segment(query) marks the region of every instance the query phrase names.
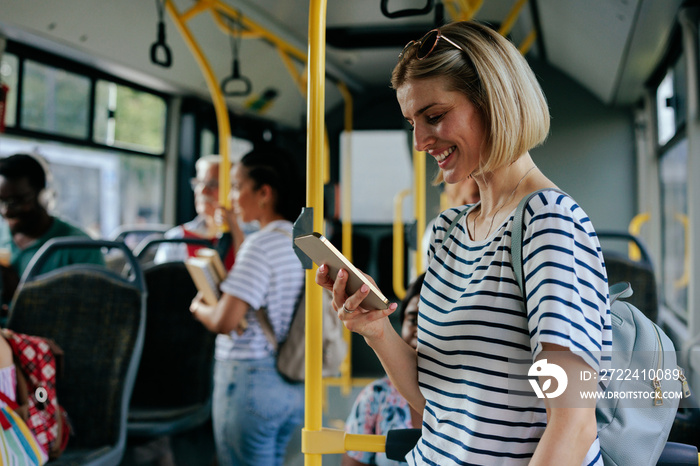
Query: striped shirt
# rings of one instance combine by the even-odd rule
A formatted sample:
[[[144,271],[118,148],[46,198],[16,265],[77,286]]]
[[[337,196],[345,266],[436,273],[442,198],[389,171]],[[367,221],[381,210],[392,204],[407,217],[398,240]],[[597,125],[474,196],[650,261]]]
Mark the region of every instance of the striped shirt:
[[[221,286],[221,291],[249,303],[250,308],[245,317],[248,323],[247,329],[239,336],[235,331],[228,335],[217,335],[215,357],[219,360],[246,359],[258,359],[274,355],[274,350],[265,336],[255,315],[255,311],[261,307],[266,307],[268,316],[278,340],[283,340],[287,334],[296,302],[304,280],[304,271],[292,247],[292,225],[290,221],[280,220],[270,223],[260,230],[246,237],[237,254],[235,264]]]
[[[554,192],[546,192],[531,199],[524,215],[523,251],[524,275],[528,292],[527,313],[512,269],[510,252],[513,215],[485,241],[471,241],[466,231],[466,217],[462,218],[443,246],[445,231],[461,209],[457,208],[444,211],[436,221],[428,257],[428,269],[420,297],[418,327],[418,375],[420,389],[426,400],[421,439],[407,457],[410,464],[447,465],[480,464],[484,465],[527,464],[546,426],[546,413],[543,401],[535,397],[526,373],[546,342],[568,347],[595,370],[601,368],[600,353],[611,348],[610,313],[606,274],[598,239],[586,214],[570,197]],[[583,464],[603,465],[597,438],[589,450]]]

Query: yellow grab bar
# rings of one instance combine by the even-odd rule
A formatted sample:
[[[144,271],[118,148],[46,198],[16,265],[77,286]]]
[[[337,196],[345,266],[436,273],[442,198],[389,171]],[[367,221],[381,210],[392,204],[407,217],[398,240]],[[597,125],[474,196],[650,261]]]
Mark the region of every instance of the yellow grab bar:
[[[527,0],[517,0],[511,9],[508,15],[502,24],[498,31],[501,35],[506,36],[510,31],[514,25],[516,21],[521,9],[527,2]]]
[[[399,299],[403,299],[406,293],[406,289],[404,283],[404,228],[402,207],[405,197],[411,194],[411,190],[406,189],[401,191],[395,195],[394,200],[393,244],[393,267],[392,280],[394,293]]]
[[[414,182],[414,190],[415,194],[414,199],[416,226],[416,238],[415,267],[416,275],[420,275],[425,270],[423,262],[425,258],[422,248],[422,239],[426,226],[426,190],[425,185],[426,179],[425,156],[425,152],[419,152],[414,149],[413,154]]]
[[[338,429],[324,428],[314,432],[306,432],[307,436],[302,436],[302,451],[308,452],[308,454],[320,455],[327,454],[341,454],[347,451],[385,452],[386,437],[382,435],[374,435],[350,434]]]
[[[223,189],[219,189],[219,203],[227,208],[231,207],[228,197],[230,186],[230,152],[229,148],[230,136],[230,124],[228,112],[225,101],[217,80],[208,61],[202,52],[198,44],[171,0],[165,0],[165,6],[173,19],[179,31],[195,58],[203,74],[214,104],[219,134],[219,151],[221,158],[219,174],[219,186]]]
[[[689,220],[687,214],[677,213],[673,217],[682,224],[684,231],[684,259],[683,274],[679,279],[674,282],[674,288],[679,289],[685,288],[689,285],[690,267],[690,248],[689,225]]]
[[[337,86],[344,100],[345,105],[344,112],[344,128],[346,132],[343,163],[341,170],[341,191],[340,195],[342,204],[342,253],[352,262],[353,253],[352,246],[351,192],[351,179],[352,155],[351,134],[353,127],[353,102],[352,95],[347,86],[343,83],[338,83]],[[341,391],[344,396],[348,396],[351,392],[352,380],[352,364],[351,360],[352,350],[352,341],[351,332],[345,328],[343,334],[348,349],[346,357],[341,366]]]
[[[650,214],[647,212],[638,214],[631,220],[628,228],[628,232],[632,235],[636,237],[640,236],[641,227],[643,224],[650,220]],[[636,261],[641,261],[641,252],[636,244],[632,242],[629,242],[628,249],[628,255],[631,260]]]
[[[307,107],[307,204],[313,208],[313,230],[321,232],[323,225],[323,168],[325,144],[325,123],[324,119],[325,103],[325,60],[326,0],[310,0],[309,25],[309,45]],[[322,290],[314,281],[316,267],[312,267],[306,274],[306,313],[305,366],[305,416],[301,448],[306,466],[321,466],[322,460],[318,443],[322,427]]]

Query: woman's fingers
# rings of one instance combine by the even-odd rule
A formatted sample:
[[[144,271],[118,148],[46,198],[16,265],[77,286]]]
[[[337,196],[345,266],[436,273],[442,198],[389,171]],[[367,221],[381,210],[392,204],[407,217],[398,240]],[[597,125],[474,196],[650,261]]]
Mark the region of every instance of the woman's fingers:
[[[333,290],[334,281],[330,277],[329,270],[328,266],[324,264],[319,267],[316,274],[315,281],[317,284],[330,291],[334,291]]]

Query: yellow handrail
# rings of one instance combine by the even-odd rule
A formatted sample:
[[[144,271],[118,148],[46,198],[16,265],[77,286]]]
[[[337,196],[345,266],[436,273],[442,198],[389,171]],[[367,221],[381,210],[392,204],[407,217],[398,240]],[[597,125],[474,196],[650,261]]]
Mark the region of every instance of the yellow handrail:
[[[414,149],[413,154],[414,182],[414,190],[415,194],[414,199],[416,226],[416,238],[415,267],[416,275],[421,274],[424,270],[424,253],[422,250],[422,239],[426,226],[426,192],[425,183],[426,179],[425,158],[425,152],[419,152]]]
[[[324,120],[325,102],[325,36],[326,0],[310,0],[309,25],[309,45],[307,107],[307,203],[313,210],[313,231],[322,231],[323,223],[323,168],[325,144],[325,124]],[[306,315],[305,364],[305,420],[302,432],[302,450],[306,466],[322,465],[322,452],[318,449],[326,440],[322,434],[322,406],[321,402],[322,388],[322,299],[321,288],[314,283],[315,266],[306,274]]]
[[[674,282],[674,289],[680,289],[688,287],[690,274],[690,241],[689,228],[690,228],[688,216],[685,214],[677,213],[673,215],[675,219],[680,222],[683,227],[684,233],[684,257],[683,274],[679,279]]]
[[[510,31],[514,25],[516,21],[522,7],[526,4],[528,0],[517,0],[511,9],[508,15],[502,24],[498,31],[501,35],[506,36]]]
[[[171,0],[165,0],[165,6],[173,19],[179,31],[195,58],[203,74],[213,101],[219,132],[219,151],[221,158],[219,173],[219,186],[223,188],[219,190],[219,203],[227,208],[230,208],[230,201],[227,196],[230,188],[230,152],[229,148],[230,136],[230,124],[228,110],[218,82],[207,60],[185,22],[185,16],[181,16]]]
[[[411,190],[406,189],[399,192],[394,196],[394,211],[393,234],[393,266],[392,281],[394,293],[399,299],[403,299],[406,293],[404,273],[404,234],[403,211],[402,207],[405,197],[411,194]]]
[[[344,83],[339,83],[338,86],[345,103],[344,120],[344,128],[346,133],[343,163],[341,170],[342,178],[341,182],[342,222],[342,253],[352,262],[353,253],[352,246],[351,194],[350,175],[351,175],[352,157],[351,134],[353,126],[353,102],[352,95],[347,87]],[[352,364],[351,360],[352,350],[352,343],[351,332],[345,328],[343,334],[348,349],[346,357],[341,366],[341,388],[343,396],[349,396],[352,384]]]
[[[628,228],[628,232],[632,235],[636,237],[640,236],[641,227],[643,224],[650,220],[650,213],[646,212],[635,215],[630,222]],[[641,253],[638,246],[633,242],[629,242],[628,247],[628,255],[631,260],[636,261],[641,260]]]

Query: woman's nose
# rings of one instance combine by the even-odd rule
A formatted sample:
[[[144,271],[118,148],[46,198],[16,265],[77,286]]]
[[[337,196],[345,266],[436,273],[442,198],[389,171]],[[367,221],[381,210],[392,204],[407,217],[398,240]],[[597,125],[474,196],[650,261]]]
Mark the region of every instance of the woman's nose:
[[[435,138],[431,130],[423,125],[416,124],[414,128],[414,146],[417,151],[425,151],[435,142]]]

